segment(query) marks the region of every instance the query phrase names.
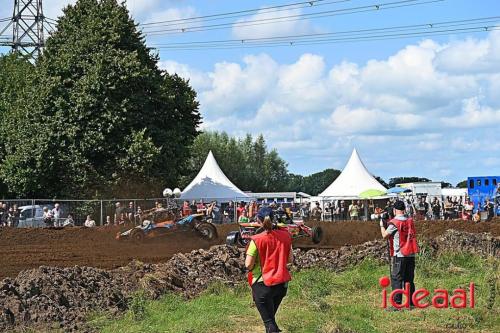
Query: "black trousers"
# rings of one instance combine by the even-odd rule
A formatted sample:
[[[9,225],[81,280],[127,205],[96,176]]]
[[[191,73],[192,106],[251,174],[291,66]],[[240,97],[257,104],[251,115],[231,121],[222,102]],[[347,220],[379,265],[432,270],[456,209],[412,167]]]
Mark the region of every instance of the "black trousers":
[[[411,297],[415,291],[414,277],[415,263],[415,257],[392,257],[392,268],[391,283],[392,289],[404,289],[406,283],[410,283],[410,305],[414,305],[413,304]],[[402,294],[397,293],[394,297],[395,303],[400,304],[402,303]]]
[[[277,324],[275,320],[275,316],[281,303],[282,299],[286,296],[287,290],[286,284],[281,284],[270,287],[265,286],[264,282],[259,282],[252,285],[252,291],[253,299],[263,321],[267,333],[276,333],[280,332]]]

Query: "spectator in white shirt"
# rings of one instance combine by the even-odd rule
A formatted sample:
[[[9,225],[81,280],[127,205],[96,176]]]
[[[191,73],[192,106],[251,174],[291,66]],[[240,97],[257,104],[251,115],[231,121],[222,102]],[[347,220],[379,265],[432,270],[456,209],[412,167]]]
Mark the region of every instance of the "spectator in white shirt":
[[[88,228],[92,228],[96,227],[96,222],[93,220],[92,219],[90,215],[87,215],[86,221],[84,222],[84,226]]]
[[[62,211],[60,207],[59,203],[55,203],[54,207],[51,211],[53,219],[54,219],[54,225],[55,227],[59,227],[62,221],[60,223],[61,214],[62,216]]]

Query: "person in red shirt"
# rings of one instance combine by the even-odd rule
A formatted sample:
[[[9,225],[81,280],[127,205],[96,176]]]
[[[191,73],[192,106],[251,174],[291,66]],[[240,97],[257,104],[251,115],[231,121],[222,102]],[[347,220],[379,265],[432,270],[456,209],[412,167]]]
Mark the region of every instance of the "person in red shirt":
[[[182,209],[182,216],[185,217],[191,215],[191,209],[189,201],[184,201]]]
[[[204,203],[203,204],[203,199],[202,201],[201,199],[197,205],[197,213],[200,214],[206,214],[206,207]]]
[[[248,281],[251,286],[253,299],[263,321],[267,333],[276,333],[281,332],[276,322],[275,317],[282,300],[286,295],[289,281],[292,279],[287,265],[293,261],[292,244],[292,239],[288,231],[274,228],[269,215],[264,217],[257,215],[258,221],[264,230],[263,232],[254,236],[249,244],[246,254],[245,266],[249,270]]]
[[[246,216],[246,211],[245,202],[242,201],[237,209],[237,221],[239,221],[240,216]]]

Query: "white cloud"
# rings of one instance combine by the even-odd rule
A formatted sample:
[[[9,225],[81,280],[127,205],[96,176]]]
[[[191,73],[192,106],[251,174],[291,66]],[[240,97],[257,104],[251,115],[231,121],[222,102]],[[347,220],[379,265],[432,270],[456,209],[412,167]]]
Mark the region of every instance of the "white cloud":
[[[472,97],[463,101],[463,105],[462,112],[456,116],[442,119],[443,124],[450,127],[463,128],[497,127],[500,122],[500,109],[494,109],[488,106],[484,106],[480,104],[478,97]]]
[[[290,64],[280,64],[267,54],[245,56],[241,62],[218,62],[212,71],[203,73],[178,64],[170,68],[193,78],[194,85],[200,87],[199,95],[206,128],[227,131],[236,135],[263,133],[271,146],[293,160],[299,156],[296,150],[306,150],[300,155],[326,167],[323,163],[336,163],[332,157],[355,146],[368,152],[368,159],[377,160],[377,155],[371,156],[370,152],[387,146],[395,146],[408,161],[404,163],[397,162],[390,174],[403,175],[409,167],[426,175],[446,176],[460,178],[456,173],[475,166],[469,162],[470,154],[479,147],[488,147],[489,150],[481,149],[482,154],[500,152],[500,144],[492,144],[500,140],[500,132],[496,130],[500,121],[500,100],[498,92],[500,73],[500,61],[493,65],[500,39],[500,34],[490,33],[486,38],[473,41],[481,49],[462,65],[467,67],[463,72],[458,70],[459,63],[442,64],[446,52],[466,53],[472,47],[469,40],[441,44],[428,40],[404,48],[386,59],[371,60],[363,65],[347,61],[328,67],[322,55],[306,53]],[[384,170],[392,163],[378,163],[375,167]],[[464,167],[449,173],[460,162]],[[389,149],[383,148],[383,153],[392,153]],[[385,156],[390,162],[395,157]]]
[[[320,30],[315,27],[307,20],[293,20],[293,18],[302,13],[302,9],[292,9],[277,11],[271,11],[263,9],[251,16],[237,20],[232,29],[232,33],[235,38],[240,39],[263,38],[281,36],[299,35],[317,32]]]
[[[482,72],[498,72],[498,65],[500,62],[500,31],[492,31],[486,39],[477,39],[469,38],[465,40],[455,41],[444,46],[435,59],[436,68],[449,72],[460,73],[472,73],[476,74]]]

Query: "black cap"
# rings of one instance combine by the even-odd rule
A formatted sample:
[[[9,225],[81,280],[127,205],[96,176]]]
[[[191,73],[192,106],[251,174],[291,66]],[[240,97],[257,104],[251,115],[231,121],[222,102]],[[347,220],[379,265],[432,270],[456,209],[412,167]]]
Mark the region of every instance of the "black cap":
[[[393,208],[397,210],[404,211],[406,208],[405,203],[402,201],[399,200],[394,203]]]

